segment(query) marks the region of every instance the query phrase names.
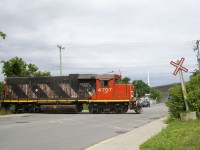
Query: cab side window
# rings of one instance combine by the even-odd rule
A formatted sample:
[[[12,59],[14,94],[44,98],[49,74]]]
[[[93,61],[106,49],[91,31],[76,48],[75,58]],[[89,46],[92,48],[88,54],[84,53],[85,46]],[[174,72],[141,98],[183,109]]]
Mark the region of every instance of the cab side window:
[[[101,82],[101,87],[109,87],[109,81],[107,80],[103,80],[99,82]]]

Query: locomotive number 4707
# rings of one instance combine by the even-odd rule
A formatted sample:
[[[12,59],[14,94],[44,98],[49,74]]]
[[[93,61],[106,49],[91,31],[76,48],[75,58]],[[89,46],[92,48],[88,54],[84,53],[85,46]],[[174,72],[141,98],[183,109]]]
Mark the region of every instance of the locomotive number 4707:
[[[99,92],[107,93],[112,91],[112,88],[99,88],[98,91]]]

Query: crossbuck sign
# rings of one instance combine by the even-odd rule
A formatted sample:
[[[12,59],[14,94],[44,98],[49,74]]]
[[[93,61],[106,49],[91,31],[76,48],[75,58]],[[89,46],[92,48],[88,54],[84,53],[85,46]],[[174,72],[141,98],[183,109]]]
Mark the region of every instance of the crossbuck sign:
[[[177,63],[172,61],[169,63],[172,65],[176,67],[176,68],[173,74],[176,76],[178,72],[179,72],[181,83],[183,93],[185,105],[186,107],[186,111],[190,110],[189,109],[189,106],[186,100],[187,98],[187,94],[184,81],[182,71],[187,72],[188,72],[188,69],[182,66],[183,62],[184,62],[185,58],[182,57],[180,61],[178,60],[177,59]]]
[[[176,68],[173,74],[176,76],[180,69],[181,70],[185,72],[188,72],[188,69],[182,66],[183,62],[184,62],[185,58],[182,57],[180,61],[176,61],[178,62],[176,63],[172,61],[169,63],[172,65],[176,67]]]

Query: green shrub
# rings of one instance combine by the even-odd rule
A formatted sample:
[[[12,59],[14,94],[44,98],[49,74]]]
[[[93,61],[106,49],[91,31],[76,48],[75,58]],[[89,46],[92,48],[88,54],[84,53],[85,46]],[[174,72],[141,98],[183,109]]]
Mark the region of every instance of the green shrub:
[[[190,77],[190,81],[186,83],[186,88],[188,93],[186,101],[188,102],[189,107],[189,111],[196,111],[197,113],[197,117],[200,118],[200,72],[198,71],[197,71]],[[186,112],[185,111],[185,104],[183,96],[182,91],[181,85],[174,85],[173,87],[168,90],[171,98],[171,100],[167,101],[166,104],[169,108],[169,113],[172,118],[180,118],[180,113]]]
[[[83,110],[88,110],[88,104],[83,104]]]
[[[196,111],[197,113],[197,117],[200,118],[200,89],[199,89],[192,91],[188,93],[188,101],[190,105],[190,110],[192,111]]]
[[[156,101],[159,102],[159,101],[163,96],[162,92],[160,90],[156,89],[151,89],[150,92],[150,98],[158,100]]]
[[[199,117],[200,119],[200,71],[196,71],[190,78],[190,80],[189,84],[186,85],[188,92],[188,94],[187,99],[190,107],[190,111],[196,111],[198,119]]]
[[[175,118],[180,118],[180,113],[184,112],[186,109],[185,110],[185,105],[183,97],[182,90],[180,85],[175,85],[169,89],[169,92],[170,96],[172,99],[166,102],[166,106],[167,105],[169,109],[168,108],[169,113],[172,118],[174,117]]]

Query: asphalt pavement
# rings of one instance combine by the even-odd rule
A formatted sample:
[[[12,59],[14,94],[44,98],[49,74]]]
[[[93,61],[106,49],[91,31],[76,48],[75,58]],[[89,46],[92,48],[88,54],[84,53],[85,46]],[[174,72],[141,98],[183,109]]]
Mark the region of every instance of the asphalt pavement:
[[[8,115],[0,117],[0,150],[21,150],[25,149],[34,150],[36,149],[41,150],[82,150],[87,148],[95,150],[95,149],[110,150],[108,149],[117,150],[127,150],[131,149],[132,150],[137,149],[139,144],[147,139],[149,132],[149,136],[153,136],[157,131],[156,129],[160,129],[157,120],[166,116],[167,116],[167,107],[164,105],[155,105],[143,109],[143,114],[136,114],[133,110],[129,110],[127,114],[89,114],[87,110],[78,114],[47,114],[43,113],[23,114]]]
[[[164,128],[167,126],[164,122],[165,119],[166,121],[166,117],[162,117],[164,118],[159,119],[145,125],[135,129],[129,132],[112,138],[101,142],[90,147],[85,150],[139,150],[139,146],[150,138],[157,134]]]

